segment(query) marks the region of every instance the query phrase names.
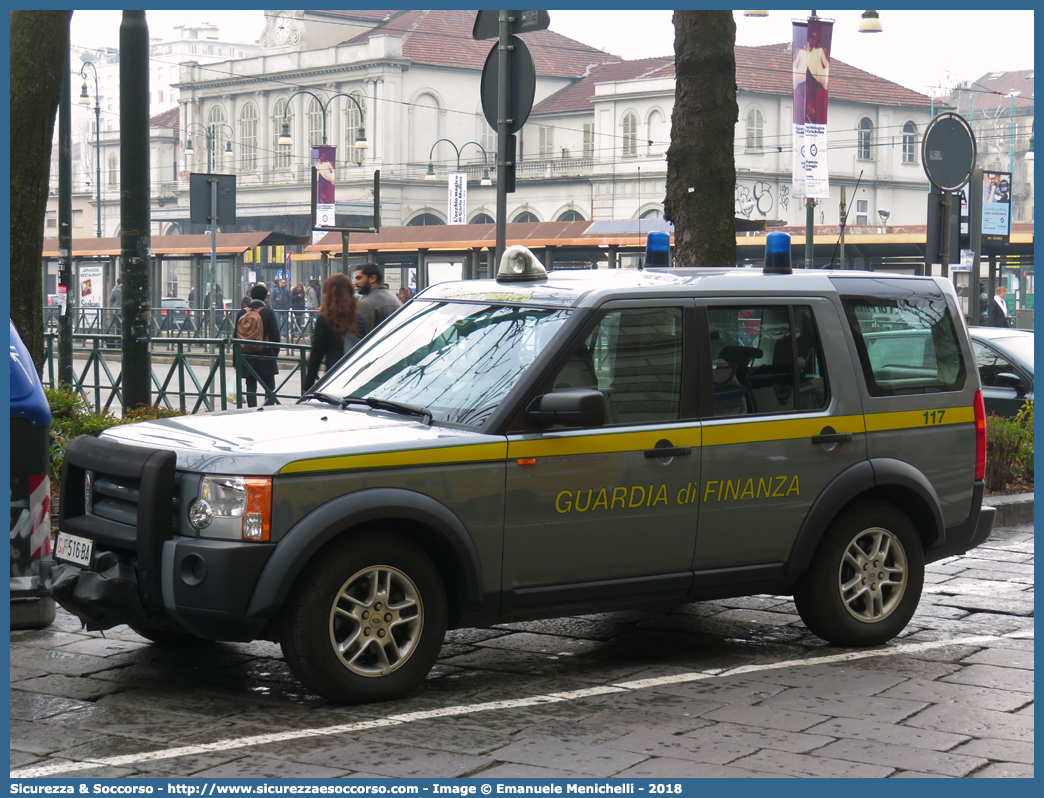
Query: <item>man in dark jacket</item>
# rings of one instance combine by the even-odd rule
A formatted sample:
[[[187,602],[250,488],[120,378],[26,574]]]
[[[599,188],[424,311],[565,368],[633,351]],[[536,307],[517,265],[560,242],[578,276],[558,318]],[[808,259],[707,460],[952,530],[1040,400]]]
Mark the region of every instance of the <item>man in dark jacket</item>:
[[[273,394],[275,390],[275,378],[278,373],[277,357],[280,347],[266,347],[262,353],[241,354],[248,407],[256,407],[256,394],[259,380]],[[265,301],[268,295],[267,287],[259,283],[250,290],[251,301],[249,307],[258,311],[264,326],[264,340],[276,343],[281,342],[278,322],[274,311],[267,306]],[[243,308],[236,317],[236,329],[240,319],[247,311]],[[275,404],[274,399],[266,396],[264,405]]]
[[[375,263],[367,263],[357,267],[354,278],[355,288],[362,297],[359,303],[358,310],[360,320],[360,328],[363,334],[367,334],[388,317],[402,304],[383,281],[383,270]]]
[[[270,305],[276,312],[280,330],[285,330],[288,319],[289,312],[292,306],[290,292],[286,285],[286,279],[280,278],[276,280],[272,295]]]
[[[990,302],[988,314],[988,326],[993,327],[1010,327],[1006,300],[1005,298],[1008,292],[1005,286],[997,287],[994,299]]]

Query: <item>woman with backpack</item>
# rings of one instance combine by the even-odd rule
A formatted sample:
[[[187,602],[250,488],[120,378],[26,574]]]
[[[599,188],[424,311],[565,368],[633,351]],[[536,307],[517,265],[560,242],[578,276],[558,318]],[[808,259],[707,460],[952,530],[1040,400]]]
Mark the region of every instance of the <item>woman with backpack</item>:
[[[358,305],[351,279],[346,274],[336,273],[327,278],[323,286],[322,299],[316,318],[305,383],[306,392],[317,381],[320,367],[324,361],[327,371],[360,340],[359,328]]]
[[[235,337],[243,341],[267,341],[280,344],[279,325],[275,313],[266,303],[268,291],[264,283],[253,286],[249,294],[251,301],[236,317]],[[243,368],[248,407],[256,407],[256,394],[259,381],[275,394],[275,378],[278,373],[277,357],[280,347],[263,346],[259,344],[240,343],[240,354],[244,365],[251,368]],[[269,405],[276,402],[267,396],[262,404]]]

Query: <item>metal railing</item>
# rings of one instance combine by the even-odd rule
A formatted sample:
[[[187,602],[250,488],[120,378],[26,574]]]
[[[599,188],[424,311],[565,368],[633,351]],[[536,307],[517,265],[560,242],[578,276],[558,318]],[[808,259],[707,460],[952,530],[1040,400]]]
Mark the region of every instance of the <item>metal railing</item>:
[[[158,339],[152,338],[154,356],[151,370],[152,404],[191,413],[219,410],[244,406],[248,395],[244,383],[247,377],[257,378],[257,374],[241,351],[242,344],[282,349],[276,360],[280,371],[273,391],[258,379],[258,403],[294,403],[303,392],[310,346],[301,344],[248,341],[232,338],[198,338],[172,337],[166,339],[171,354],[159,354],[155,346]],[[122,368],[119,335],[102,333],[77,334],[73,335],[74,360],[73,389],[85,398],[96,412],[110,412],[122,406]],[[45,334],[45,386],[53,388],[57,383],[57,334],[49,332]],[[235,386],[235,395],[229,395],[229,370]],[[190,354],[191,346],[202,345],[202,354]]]
[[[150,334],[153,340],[162,339],[197,339],[191,343],[204,343],[210,313],[209,309],[152,308],[150,312]],[[80,307],[71,309],[75,347],[76,336],[111,335],[119,336],[122,328],[122,311],[117,307]],[[317,310],[274,310],[279,325],[281,338],[289,344],[310,345]],[[234,337],[238,309],[215,310],[215,338],[230,340]],[[57,333],[60,308],[56,306],[45,306],[43,310],[44,332],[48,334]]]

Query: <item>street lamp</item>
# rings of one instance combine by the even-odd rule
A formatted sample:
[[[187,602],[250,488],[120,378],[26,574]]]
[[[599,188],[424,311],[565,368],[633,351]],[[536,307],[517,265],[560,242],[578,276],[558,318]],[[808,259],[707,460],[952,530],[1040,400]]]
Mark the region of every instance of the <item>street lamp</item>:
[[[81,94],[78,100],[79,105],[89,105],[90,100],[87,93],[86,70],[89,66],[93,74],[95,86],[96,148],[96,237],[101,239],[101,211],[100,144],[100,107],[98,78],[96,68],[92,62],[84,62],[79,74],[84,81],[81,90]]]
[[[815,198],[806,198],[805,263],[807,268],[812,268],[814,261],[814,211],[816,202]],[[868,10],[863,12],[858,30],[862,33],[880,33],[883,29],[877,11]],[[760,10],[744,11],[744,16],[751,17],[768,17],[768,11]],[[818,20],[816,10],[812,10],[808,20],[810,22]]]
[[[448,143],[454,149],[456,156],[456,166],[458,173],[460,170],[460,159],[461,153],[466,146],[471,145],[475,145],[482,151],[484,167],[483,174],[480,184],[482,186],[492,186],[488,165],[488,154],[482,145],[474,141],[465,142],[459,149],[451,140],[443,138],[438,140],[433,144],[429,154],[429,160],[428,169],[426,174],[424,180],[428,182],[432,182],[436,180],[434,169],[434,165],[432,160],[435,149],[439,143],[444,142]]]
[[[217,128],[227,128],[231,138],[226,139],[224,154],[229,156],[233,154],[231,139],[234,134],[234,130],[230,125],[223,123],[212,124],[208,127],[198,123],[190,123],[186,128],[186,138],[185,155],[194,155],[195,151],[192,143],[193,137],[191,133],[191,128],[198,128],[205,138],[205,145],[207,153],[207,174],[213,173],[213,150],[216,143],[217,133]]]
[[[300,90],[288,97],[284,111],[284,119],[282,127],[282,132],[277,141],[279,146],[292,146],[293,142],[290,131],[288,120],[291,100],[298,95],[306,94],[314,98],[322,113],[322,144],[327,145],[327,118],[326,113],[329,106],[336,97],[344,97],[352,101],[358,109],[360,114],[360,120],[364,121],[365,116],[363,108],[355,97],[345,93],[335,94],[328,98],[325,105],[321,99],[309,90]],[[364,125],[359,125],[354,150],[364,150],[370,148],[366,138]]]

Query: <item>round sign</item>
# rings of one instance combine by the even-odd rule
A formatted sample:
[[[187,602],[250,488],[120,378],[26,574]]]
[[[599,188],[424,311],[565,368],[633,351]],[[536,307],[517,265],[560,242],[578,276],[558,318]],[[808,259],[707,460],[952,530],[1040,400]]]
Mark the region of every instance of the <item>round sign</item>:
[[[507,60],[510,66],[508,94],[508,117],[512,120],[509,127],[509,134],[517,133],[523,126],[527,120],[534,101],[536,77],[534,61],[528,47],[521,38],[512,35],[509,40],[513,49],[509,50]],[[500,53],[499,43],[494,44],[487,57],[481,77],[480,92],[483,111],[487,121],[494,130],[498,130],[497,118],[498,114]]]
[[[976,145],[973,132],[968,122],[957,113],[947,112],[936,116],[929,124],[922,139],[921,155],[923,168],[932,185],[941,191],[956,191],[968,182],[976,161]]]

